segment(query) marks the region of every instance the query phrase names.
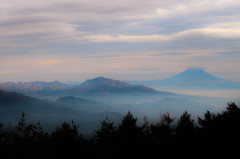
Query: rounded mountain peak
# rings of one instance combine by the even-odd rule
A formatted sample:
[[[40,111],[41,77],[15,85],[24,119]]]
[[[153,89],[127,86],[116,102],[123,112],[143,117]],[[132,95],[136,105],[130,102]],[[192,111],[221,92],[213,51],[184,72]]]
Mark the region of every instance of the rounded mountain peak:
[[[123,81],[115,80],[103,77],[104,76],[101,76],[93,79],[88,80],[81,84],[81,86],[101,86],[99,85],[104,86],[108,86],[121,88],[122,87],[128,87],[132,86]]]

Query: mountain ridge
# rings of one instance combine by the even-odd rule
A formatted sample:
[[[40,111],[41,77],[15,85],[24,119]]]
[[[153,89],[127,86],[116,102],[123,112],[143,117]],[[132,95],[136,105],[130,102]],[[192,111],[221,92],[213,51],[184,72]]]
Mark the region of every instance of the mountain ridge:
[[[120,93],[157,93],[156,89],[151,88],[141,85],[135,85],[129,84],[123,81],[110,79],[111,78],[106,78],[101,76],[91,79],[87,80],[82,83],[78,85],[72,86],[67,85],[58,81],[48,82],[41,81],[27,82],[10,82],[0,83],[0,90],[22,93],[28,95],[49,95],[53,94],[66,95],[87,94],[99,94]]]
[[[54,101],[44,100],[38,98],[32,97],[19,93],[13,92],[9,92],[0,90],[0,122],[14,124],[15,121],[19,119],[19,118],[23,111],[27,116],[27,121],[30,122],[36,121],[40,121],[46,129],[52,129],[51,127],[62,122],[72,120],[76,121],[81,124],[81,130],[85,133],[92,133],[97,127],[100,121],[105,120],[106,116],[110,117],[114,121],[119,121],[124,116],[118,112],[111,111],[110,107],[104,106],[103,104],[83,99],[75,98],[79,101],[73,105],[69,102],[70,103],[62,103],[58,101]],[[99,110],[93,110],[91,109],[98,109]],[[88,103],[90,105],[84,105]],[[64,100],[64,97],[61,98]],[[83,101],[83,103],[80,102]]]
[[[155,89],[151,88],[141,85],[135,85],[129,84],[123,81],[110,79],[101,76],[96,78],[88,80],[87,80],[81,84],[72,88],[71,92],[77,92],[82,93],[80,92],[89,93],[120,93],[135,92],[154,93],[158,92]]]
[[[33,81],[31,82],[8,82],[0,83],[0,89],[2,90],[15,92],[28,93],[32,93],[46,90],[51,91],[55,91],[64,90],[69,88],[70,87],[58,81],[47,82],[41,81]]]

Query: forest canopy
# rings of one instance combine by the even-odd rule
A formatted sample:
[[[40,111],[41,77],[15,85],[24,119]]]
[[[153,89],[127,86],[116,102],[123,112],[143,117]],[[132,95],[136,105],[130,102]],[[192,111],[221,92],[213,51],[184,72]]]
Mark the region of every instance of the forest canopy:
[[[108,118],[100,122],[100,128],[96,130],[94,136],[89,139],[83,137],[79,132],[80,126],[73,121],[71,123],[63,122],[62,125],[56,126],[55,130],[50,133],[44,132],[41,126],[40,122],[33,124],[27,124],[24,111],[22,114],[16,127],[12,127],[10,128],[1,123],[0,126],[0,148],[1,154],[4,158],[19,157],[35,158],[56,157],[56,156],[63,157],[73,157],[77,155],[101,158],[112,158],[113,156],[121,158],[127,155],[132,157],[153,156],[157,155],[161,150],[161,154],[167,154],[171,156],[171,152],[179,152],[179,155],[184,155],[186,151],[198,152],[201,151],[201,154],[212,152],[213,147],[219,150],[234,150],[236,144],[238,144],[240,140],[240,108],[234,103],[229,103],[224,111],[216,114],[209,111],[206,112],[202,118],[198,117],[197,121],[193,120],[191,116],[187,111],[183,113],[179,119],[174,118],[168,113],[162,115],[158,123],[150,123],[145,115],[144,122],[141,126],[137,125],[137,120],[131,112],[129,112],[122,118],[121,122],[118,126]]]

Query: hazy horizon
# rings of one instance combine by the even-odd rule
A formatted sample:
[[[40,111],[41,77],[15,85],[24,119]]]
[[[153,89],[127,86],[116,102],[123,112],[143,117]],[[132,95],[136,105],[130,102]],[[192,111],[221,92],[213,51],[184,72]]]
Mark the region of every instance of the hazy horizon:
[[[1,81],[1,79],[0,78],[0,83],[11,82],[34,82],[38,81],[47,82],[52,82],[57,81],[63,83],[72,85],[70,84],[73,83],[80,84],[83,82],[87,80],[96,78],[101,77],[107,78],[115,80],[128,81],[139,81],[139,82],[143,81],[160,80],[167,79],[175,76],[185,71],[192,69],[196,69],[205,70],[204,68],[187,68],[181,72],[169,73],[165,73],[165,77],[164,74],[154,78],[148,77],[141,78],[137,78],[134,74],[129,75],[131,76],[135,76],[135,78],[128,77],[126,74],[124,78],[122,74],[121,75],[117,74],[87,74],[79,79],[73,80],[60,80],[56,79],[50,80],[32,80],[28,79],[20,80],[14,80],[14,79],[6,81]],[[210,73],[212,75],[218,78],[228,80],[234,82],[240,82],[240,80],[233,80],[218,76],[213,73],[213,74]],[[141,74],[137,76],[144,76]],[[206,72],[208,73],[210,72]],[[167,74],[169,75],[166,75]]]

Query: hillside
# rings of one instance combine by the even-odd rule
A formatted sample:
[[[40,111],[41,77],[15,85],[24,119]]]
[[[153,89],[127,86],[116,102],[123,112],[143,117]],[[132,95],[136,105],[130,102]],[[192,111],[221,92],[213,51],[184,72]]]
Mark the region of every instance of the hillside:
[[[153,93],[157,93],[157,91],[151,88],[143,86],[144,85],[132,85],[127,83],[123,81],[115,80],[107,78],[101,77],[96,77],[98,78],[91,79],[86,81],[79,85],[72,88],[70,92],[73,93],[85,93],[89,94],[93,93],[94,94],[98,93],[102,94],[115,93]]]
[[[30,97],[19,93],[2,91],[0,89],[0,122],[11,124],[19,119],[19,118],[23,111],[27,115],[29,122],[41,121],[44,127],[48,130],[52,128],[56,125],[64,121],[69,121],[73,120],[78,122],[81,125],[83,133],[89,133],[96,129],[98,125],[99,121],[105,119],[107,115],[112,118],[116,122],[120,120],[122,116],[122,114],[115,112],[111,112],[110,108],[100,103],[95,102],[82,99],[73,98],[69,99],[69,97],[64,97],[55,102],[55,101],[42,100],[37,98]],[[71,101],[77,101],[77,103],[69,102]]]

